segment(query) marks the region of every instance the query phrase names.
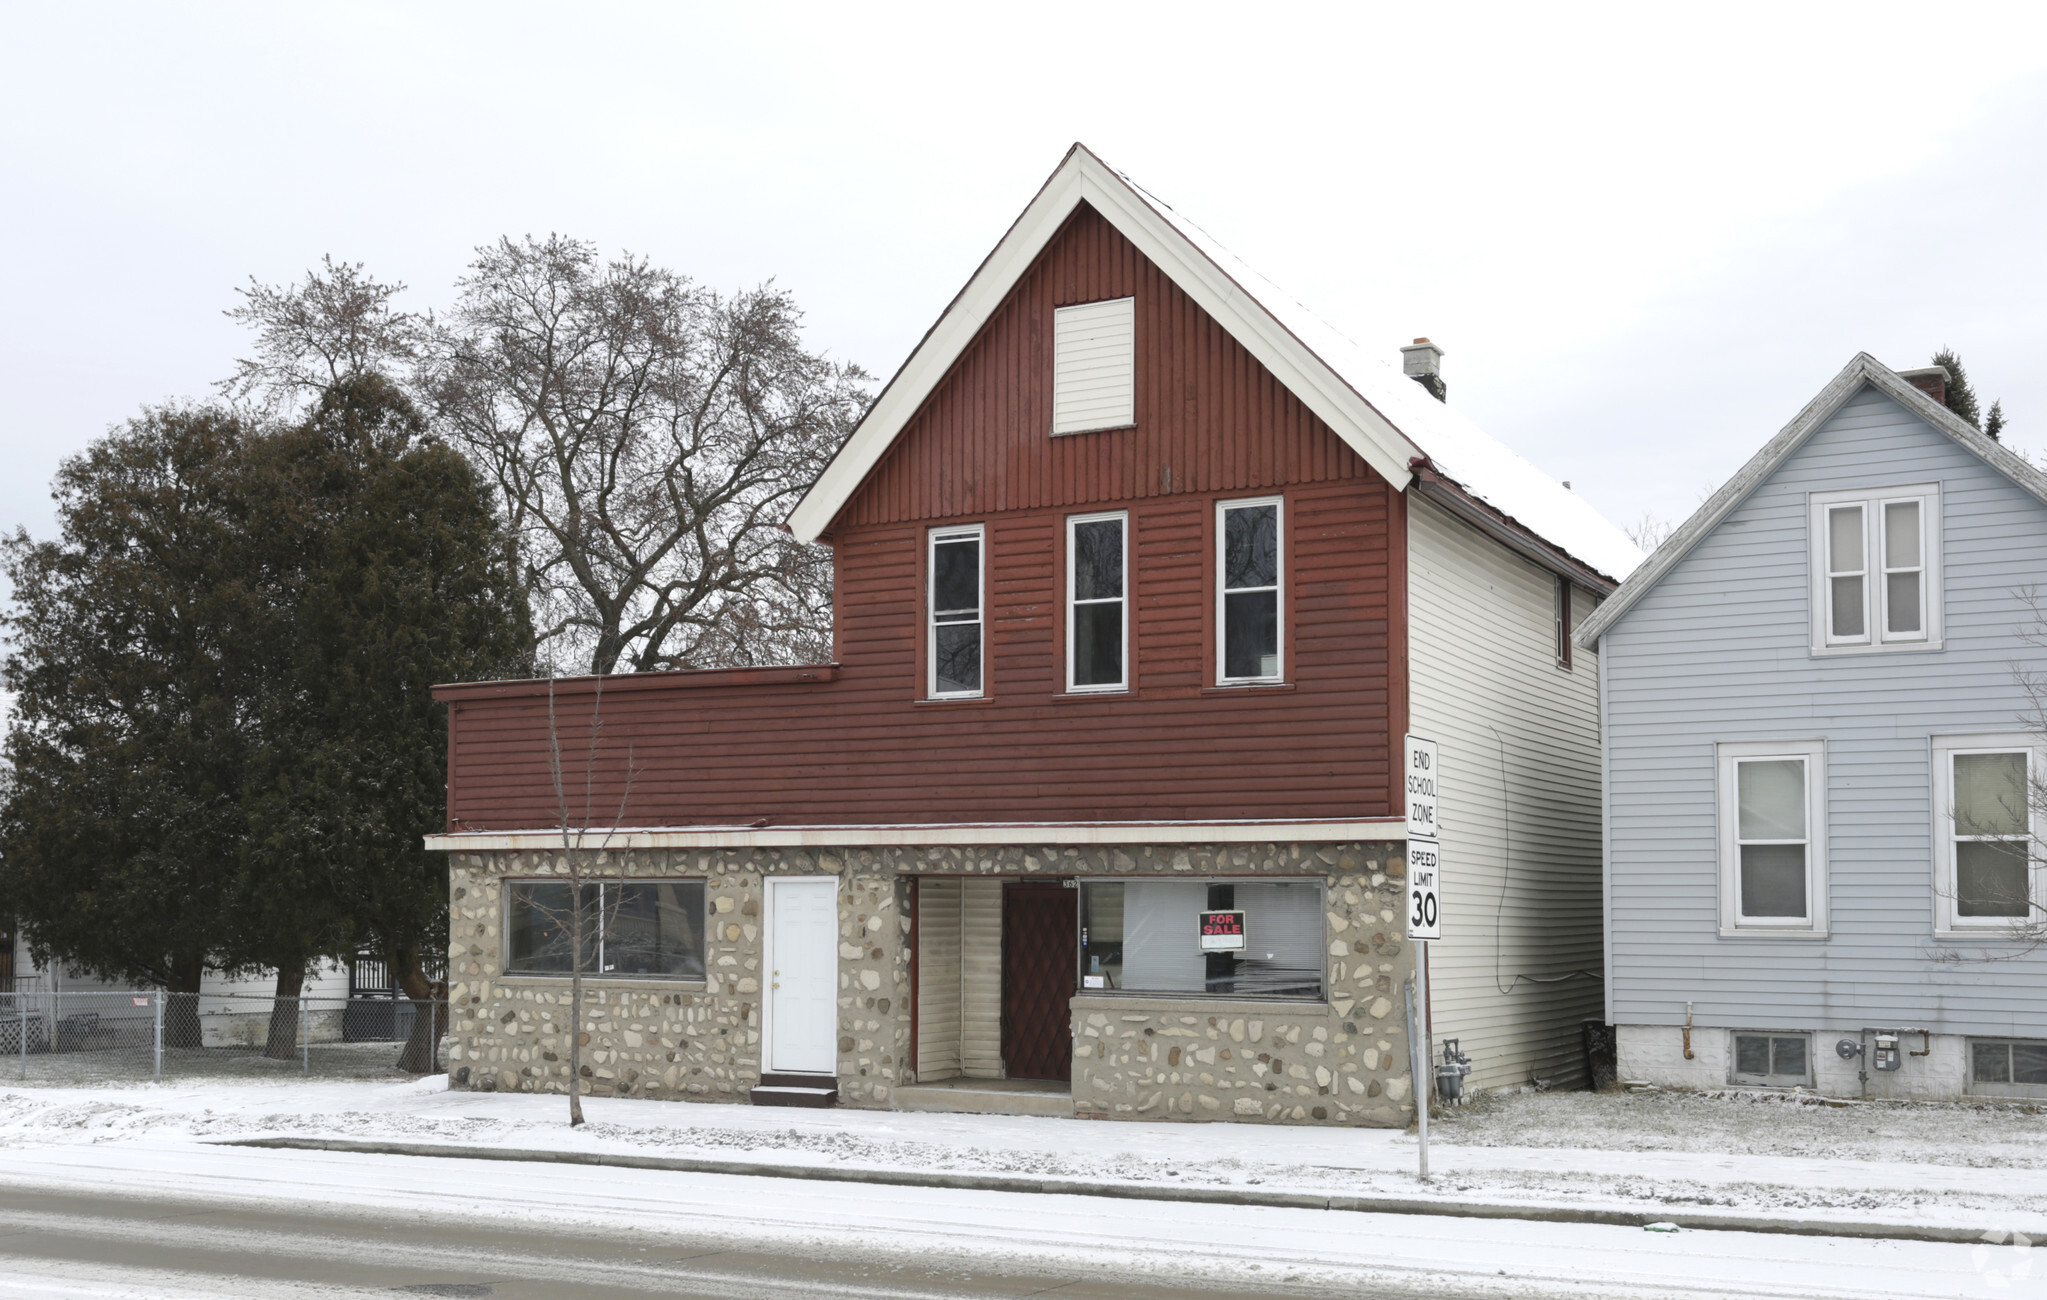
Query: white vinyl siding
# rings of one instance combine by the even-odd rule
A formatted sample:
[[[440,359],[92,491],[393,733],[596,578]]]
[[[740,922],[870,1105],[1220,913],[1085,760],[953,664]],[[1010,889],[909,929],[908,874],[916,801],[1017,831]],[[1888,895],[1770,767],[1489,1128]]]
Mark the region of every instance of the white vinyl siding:
[[[2037,738],[2020,732],[1986,735],[1936,737],[1933,743],[1933,816],[1936,829],[1934,870],[1936,931],[1942,937],[1977,941],[2021,938],[2015,929],[2041,919],[2042,874],[2034,831],[2033,784],[2042,762]]]
[[[1896,488],[1814,492],[1810,498],[1809,547],[1812,575],[1813,653],[1829,654],[1908,649],[1938,649],[1941,643],[1940,492],[1937,483]]]
[[[967,1078],[1005,1078],[1001,1036],[1003,883],[1000,879],[969,878],[962,881],[961,958],[961,1071]]]
[[[1054,314],[1054,391],[1052,432],[1055,436],[1134,425],[1134,297],[1056,308]]]
[[[1721,933],[1815,938],[1827,935],[1825,760],[1823,743],[1815,741],[1724,743],[1719,746]]]
[[[928,877],[918,880],[917,957],[917,1059],[915,1065],[918,1082],[930,1082],[959,1076],[962,1064],[961,882],[958,878]]]
[[[1456,1037],[1473,1060],[1472,1090],[1526,1084],[1532,1077],[1567,1086],[1583,1080],[1582,1021],[1600,1015],[1602,959],[1598,691],[1600,655],[1580,649],[1574,672],[1558,672],[1554,654],[1556,585],[1553,573],[1514,553],[1425,499],[1409,497],[1410,731],[1437,740],[1443,788],[1440,799],[1444,938],[1430,944],[1430,995],[1435,1039]],[[1588,618],[1594,603],[1589,592],[1573,590],[1573,622]]]

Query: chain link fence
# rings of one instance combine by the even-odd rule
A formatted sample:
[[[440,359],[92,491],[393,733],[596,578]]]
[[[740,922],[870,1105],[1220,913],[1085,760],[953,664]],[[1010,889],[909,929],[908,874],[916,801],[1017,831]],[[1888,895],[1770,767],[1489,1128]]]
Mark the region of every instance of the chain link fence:
[[[446,1001],[328,996],[278,998],[266,995],[103,990],[53,991],[19,981],[11,991],[0,991],[0,1079],[11,1073],[25,1083],[69,1084],[109,1080],[193,1077],[263,1077],[294,1074],[310,1077],[347,1078],[436,1073],[445,1069]]]

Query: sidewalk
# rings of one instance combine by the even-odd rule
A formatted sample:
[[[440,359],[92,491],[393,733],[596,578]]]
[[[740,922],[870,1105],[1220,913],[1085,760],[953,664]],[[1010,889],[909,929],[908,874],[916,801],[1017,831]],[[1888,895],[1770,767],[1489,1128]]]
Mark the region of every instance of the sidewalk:
[[[0,1090],[0,1148],[148,1140],[149,1146],[281,1138],[334,1150],[339,1142],[460,1149],[435,1153],[598,1160],[710,1172],[724,1167],[913,1185],[1052,1190],[1095,1195],[1426,1212],[1431,1210],[1622,1224],[1654,1218],[1725,1227],[1756,1219],[1856,1232],[1887,1224],[1906,1234],[1954,1241],[1999,1228],[2047,1239],[2047,1118],[2020,1108],[1802,1113],[1799,1109],[1702,1098],[1646,1102],[1632,1097],[1520,1097],[1437,1126],[1430,1184],[1415,1179],[1416,1139],[1393,1131],[1216,1124],[1153,1124],[847,1110],[807,1110],[586,1099],[587,1126],[568,1130],[564,1098],[451,1092],[435,1079],[399,1083],[185,1084],[123,1088]],[[1710,1149],[1603,1149],[1596,1144]]]

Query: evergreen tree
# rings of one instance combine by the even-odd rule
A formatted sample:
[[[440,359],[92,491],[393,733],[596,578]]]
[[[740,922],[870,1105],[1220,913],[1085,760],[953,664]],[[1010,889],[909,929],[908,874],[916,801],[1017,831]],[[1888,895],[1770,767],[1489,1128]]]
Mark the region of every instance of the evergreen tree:
[[[249,707],[269,613],[254,581],[240,468],[249,428],[221,411],[165,409],[149,412],[62,464],[55,485],[60,538],[38,543],[21,530],[4,543],[4,565],[15,594],[4,680],[16,699],[5,747],[10,772],[0,819],[0,885],[35,954],[177,993],[196,994],[205,971],[239,968],[232,932],[239,850],[245,833],[244,774],[252,733]],[[175,998],[171,1042],[197,1046],[195,1007]]]
[[[1958,356],[1952,349],[1943,348],[1935,354],[1930,364],[1945,367],[1950,376],[1946,391],[1946,405],[1949,410],[1973,426],[1980,427],[1978,402],[1965,370]]]
[[[1984,426],[1984,433],[1993,440],[2001,440],[2001,434],[2006,425],[2006,418],[2002,409],[2001,400],[1993,402],[1987,414]]]

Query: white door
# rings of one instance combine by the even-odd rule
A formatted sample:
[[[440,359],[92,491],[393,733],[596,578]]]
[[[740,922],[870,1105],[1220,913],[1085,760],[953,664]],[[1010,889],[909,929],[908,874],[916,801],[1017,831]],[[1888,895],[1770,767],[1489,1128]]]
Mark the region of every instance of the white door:
[[[770,1043],[766,1071],[836,1075],[837,878],[771,879],[766,883],[768,908],[767,955],[770,965],[767,1035]]]

